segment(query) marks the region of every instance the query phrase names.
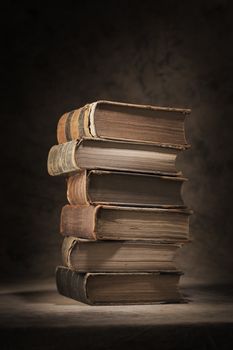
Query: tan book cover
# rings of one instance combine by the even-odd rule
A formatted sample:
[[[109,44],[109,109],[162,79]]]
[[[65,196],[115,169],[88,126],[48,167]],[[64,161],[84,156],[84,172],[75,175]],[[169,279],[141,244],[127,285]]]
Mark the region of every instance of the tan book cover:
[[[48,156],[48,161],[47,165],[49,174],[53,176],[61,175],[65,175],[87,169],[98,169],[128,171],[151,173],[160,173],[170,175],[180,175],[180,173],[176,168],[176,160],[177,156],[184,148],[176,145],[176,147],[160,144],[147,144],[140,142],[122,141],[102,139],[83,138],[78,141],[70,141],[63,144],[55,145],[50,149]]]

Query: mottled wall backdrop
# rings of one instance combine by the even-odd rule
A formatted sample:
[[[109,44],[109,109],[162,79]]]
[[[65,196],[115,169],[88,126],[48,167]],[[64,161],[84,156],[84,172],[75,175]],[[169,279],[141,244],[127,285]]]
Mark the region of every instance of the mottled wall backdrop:
[[[2,187],[4,193],[2,206],[5,222],[1,234],[1,270],[4,278],[50,277],[54,272],[55,266],[60,263],[60,246],[62,240],[58,233],[60,209],[66,203],[65,184],[63,178],[52,178],[47,175],[46,163],[48,150],[56,141],[56,126],[59,116],[67,111],[99,99],[103,99],[177,107],[192,107],[192,113],[186,124],[187,137],[193,148],[179,156],[178,165],[190,180],[183,188],[184,200],[195,212],[191,220],[191,230],[194,242],[182,249],[179,260],[188,276],[211,280],[232,278],[233,256],[232,184],[233,166],[232,148],[233,144],[233,14],[230,1],[164,1],[93,1],[77,6],[75,2],[68,2],[62,7],[57,3],[40,6],[35,2],[25,3],[8,2],[8,6],[2,13],[5,37],[2,69],[4,99],[2,105],[1,132],[5,142]]]

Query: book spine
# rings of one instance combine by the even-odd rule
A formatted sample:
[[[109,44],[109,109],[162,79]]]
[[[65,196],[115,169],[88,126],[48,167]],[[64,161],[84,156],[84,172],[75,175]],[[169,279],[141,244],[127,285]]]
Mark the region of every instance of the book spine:
[[[96,213],[99,207],[88,205],[90,206],[64,205],[61,212],[60,223],[60,233],[64,236],[72,236],[92,240],[96,240],[95,226],[96,222]]]
[[[72,237],[66,236],[63,241],[62,246],[61,254],[62,256],[62,261],[63,265],[69,268],[70,268],[74,267],[72,266],[71,255],[73,251],[78,243],[78,239],[74,237]]]
[[[76,161],[75,154],[77,146],[77,141],[71,141],[66,143],[53,146],[50,150],[48,156],[48,161],[47,165],[48,169],[48,173],[52,176],[55,176],[64,174],[72,172],[79,170],[79,168]]]
[[[87,172],[84,170],[75,175],[69,177],[67,181],[67,198],[69,203],[73,205],[87,205],[89,204],[89,200],[87,194]]]
[[[58,292],[62,295],[84,303],[90,304],[90,301],[87,296],[86,284],[88,276],[85,274],[78,273],[70,269],[64,267],[58,266],[56,269],[56,283]]]
[[[57,139],[59,144],[67,142],[73,140],[79,140],[83,137],[92,137],[92,136],[89,130],[89,117],[90,113],[91,105],[88,104],[81,108],[64,114],[59,120],[57,127]]]

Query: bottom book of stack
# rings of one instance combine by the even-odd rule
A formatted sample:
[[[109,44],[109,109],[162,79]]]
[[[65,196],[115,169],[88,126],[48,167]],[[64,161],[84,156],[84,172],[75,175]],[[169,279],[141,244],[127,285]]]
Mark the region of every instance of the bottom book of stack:
[[[183,300],[178,287],[180,277],[182,273],[178,271],[174,272],[162,271],[155,272],[123,273],[119,272],[115,273],[108,272],[94,273],[89,272],[85,273],[81,273],[63,266],[58,266],[56,270],[56,280],[58,292],[67,297],[92,305],[133,304],[173,303],[182,302]]]

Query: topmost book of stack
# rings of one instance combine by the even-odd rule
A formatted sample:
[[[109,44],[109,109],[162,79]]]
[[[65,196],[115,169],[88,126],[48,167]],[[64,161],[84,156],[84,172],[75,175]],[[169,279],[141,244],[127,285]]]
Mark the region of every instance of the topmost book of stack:
[[[101,100],[93,103],[88,104],[81,108],[64,114],[59,120],[57,128],[57,135],[58,143],[64,143],[73,140],[79,140],[84,137],[93,138],[100,138],[116,140],[135,141],[156,144],[184,149],[188,147],[185,137],[184,122],[186,116],[192,111],[189,109],[184,109],[132,104],[108,101]]]

